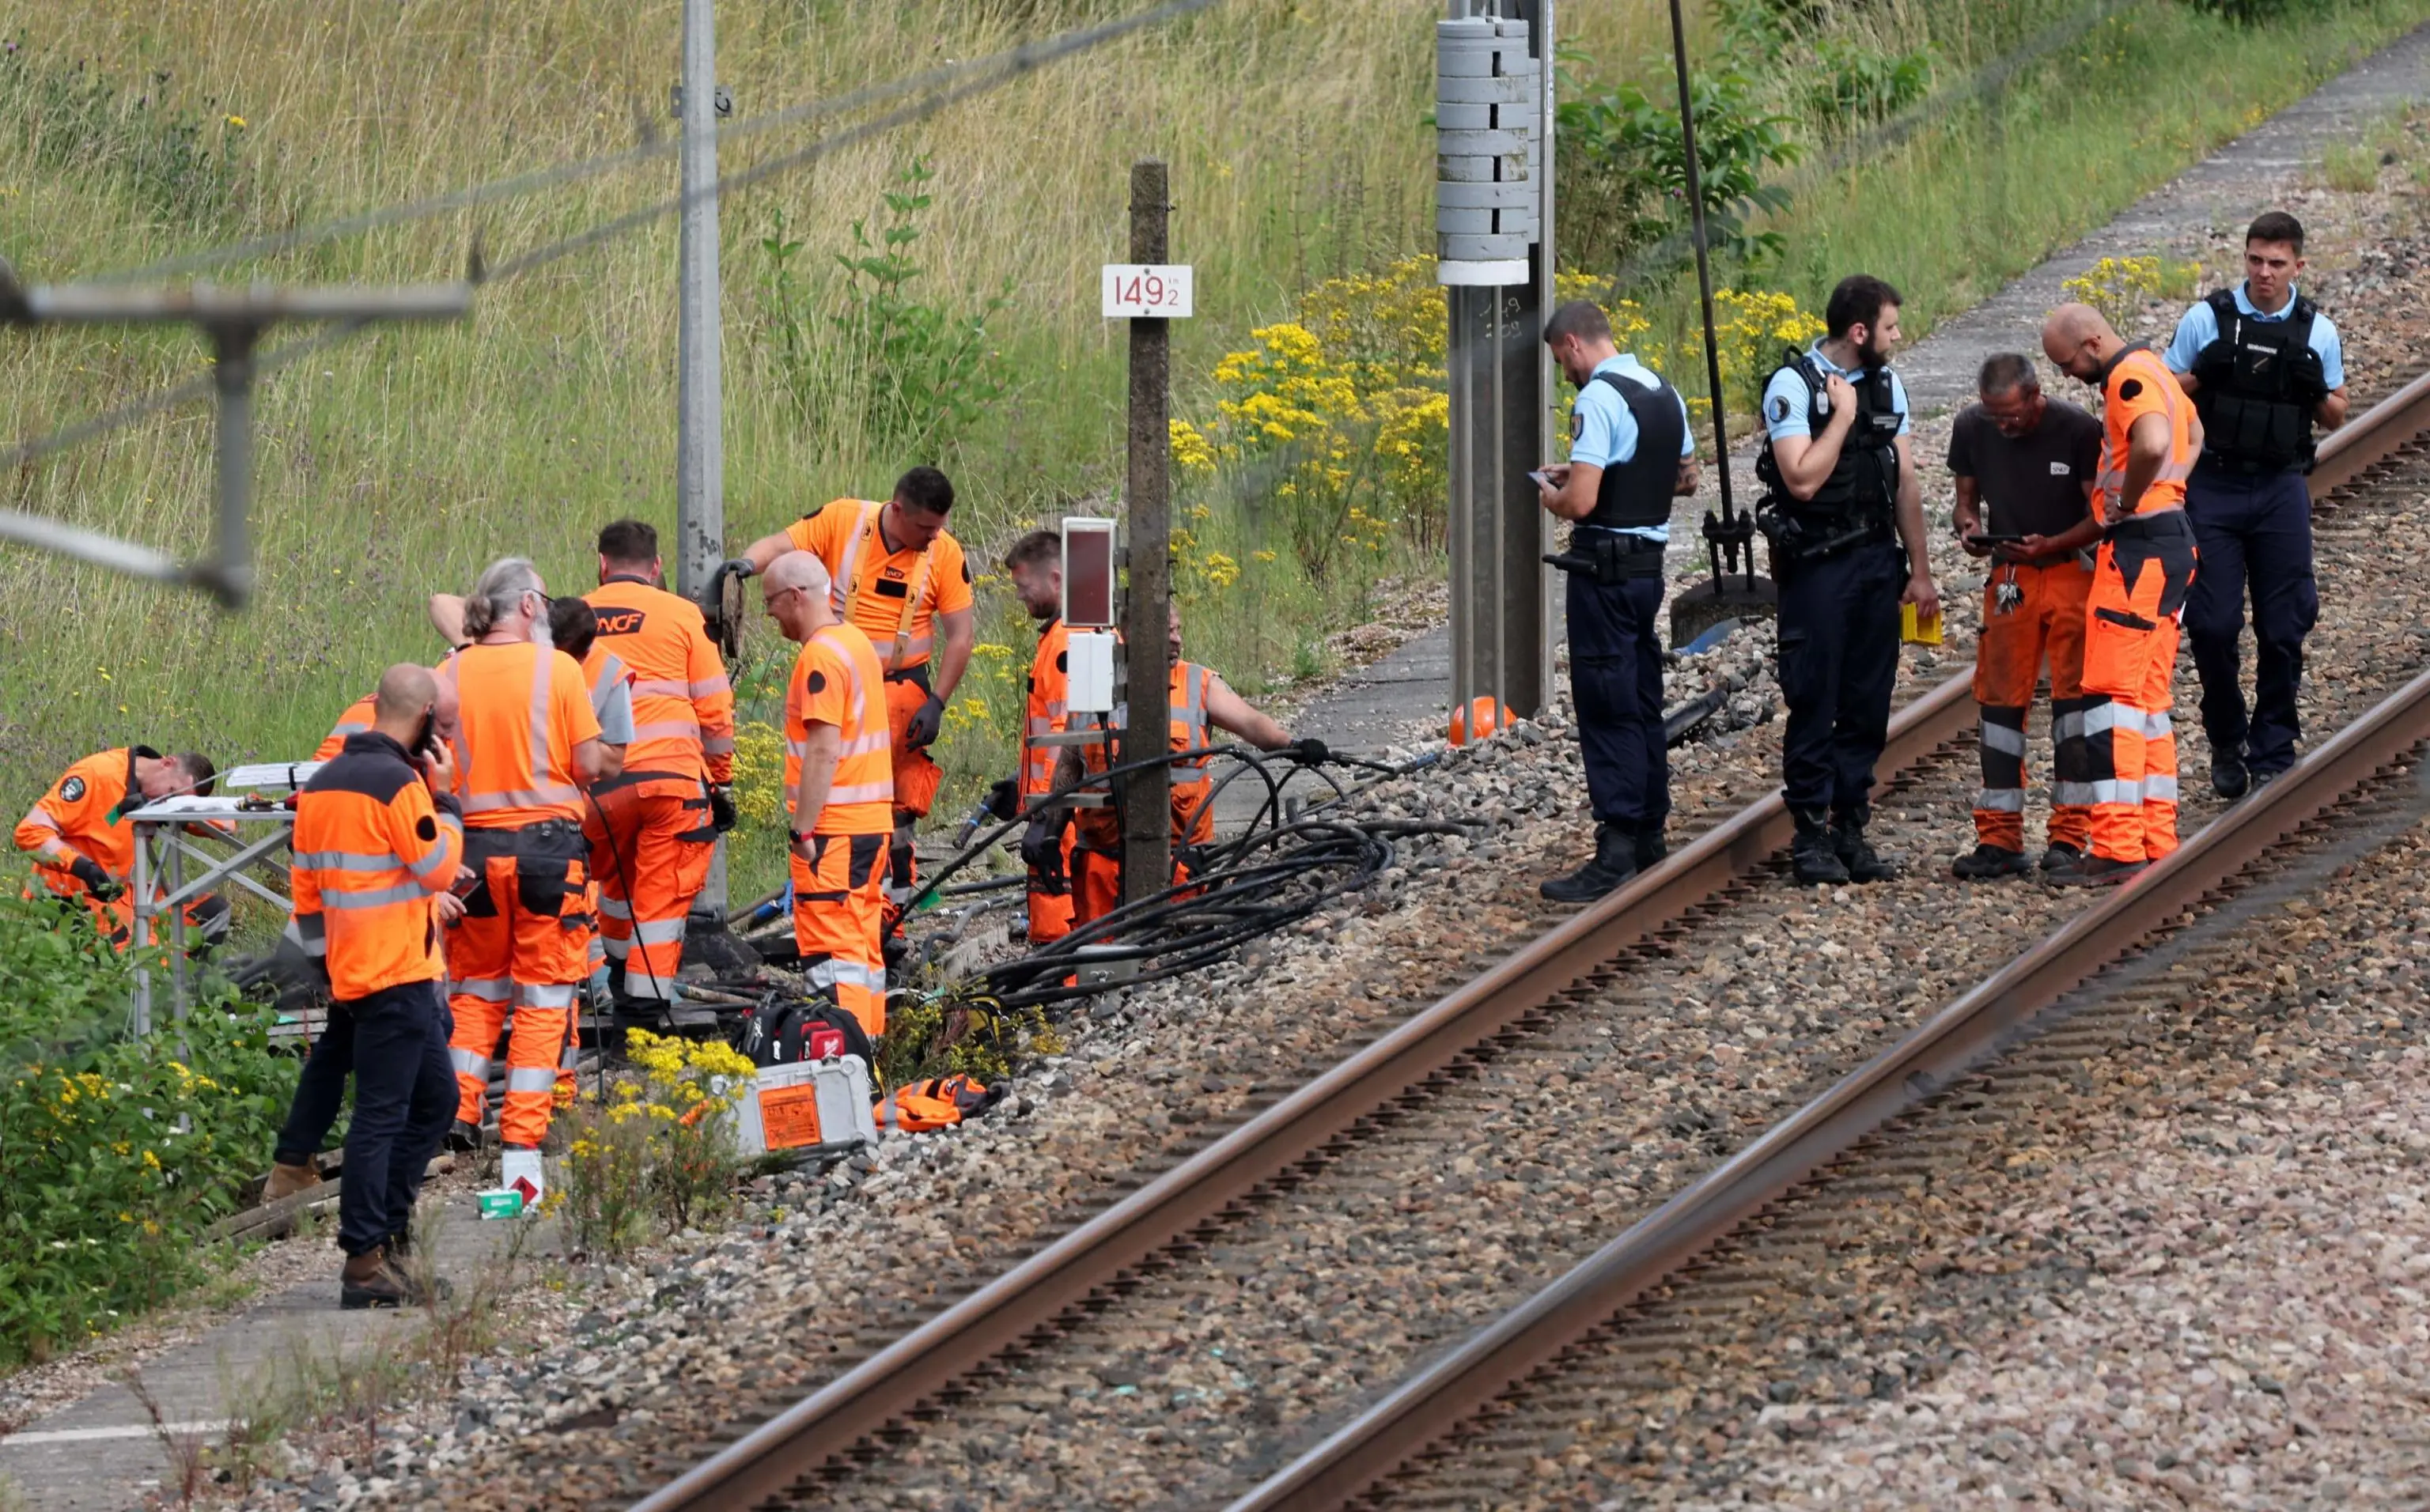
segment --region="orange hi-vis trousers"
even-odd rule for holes
[[[548,836],[537,837],[523,854],[496,854],[500,843],[513,844],[537,825],[496,841],[497,831],[468,831],[468,849],[489,852],[472,863],[480,878],[465,900],[465,914],[448,928],[449,1005],[456,1022],[450,1044],[459,1089],[458,1120],[477,1124],[498,1040],[511,1010],[500,1137],[508,1144],[538,1146],[550,1126],[560,1073],[570,1069],[575,994],[586,972],[591,921],[584,911],[588,888],[578,831],[561,820]]]
[[[2081,682],[2088,599],[2093,576],[2072,556],[2053,564],[1997,563],[1986,586],[1972,690],[1978,704],[1982,788],[1974,801],[1973,817],[1980,843],[2011,851],[2022,851],[2027,715],[2045,657],[2048,665],[2053,706],[2055,801],[2047,840],[2085,848],[2091,823]]]
[[[1064,881],[1059,890],[1048,891],[1046,882],[1035,872],[1030,873],[1027,894],[1028,943],[1034,946],[1047,944],[1069,934],[1074,922],[1076,882],[1074,869],[1076,828],[1066,826],[1060,841]]]
[[[2177,847],[2178,771],[2171,709],[2182,611],[2196,568],[2193,536],[2182,509],[2135,517],[2117,526],[2100,549],[2088,605],[2082,686],[2088,703],[2083,715],[2092,810],[2091,854],[2127,864],[2159,860]]]
[[[853,1014],[873,1039],[885,1033],[887,983],[882,946],[886,906],[886,859],[890,837],[882,834],[812,837],[813,859],[791,856],[795,941],[811,984],[832,988],[839,1006]]]
[[[707,792],[694,781],[689,797],[662,781],[642,786],[617,786],[596,795],[598,809],[585,826],[591,841],[591,866],[601,889],[599,932],[607,963],[622,969],[624,992],[630,998],[665,1002],[673,1000],[690,909],[707,878],[713,853]]]

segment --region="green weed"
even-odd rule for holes
[[[2330,188],[2351,193],[2368,192],[2376,188],[2382,164],[2383,149],[2375,142],[2341,141],[2331,144],[2324,152],[2322,169],[2323,178]]]

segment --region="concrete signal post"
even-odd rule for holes
[[[1554,0],[1450,0],[1448,18],[1438,23],[1438,266],[1448,307],[1452,686],[1455,708],[1465,710],[1482,696],[1522,717],[1537,714],[1552,698],[1552,610],[1543,557],[1550,549],[1550,525],[1526,474],[1552,458],[1557,391],[1540,330],[1553,302],[1552,50]]]

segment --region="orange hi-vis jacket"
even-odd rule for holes
[[[788,684],[785,712],[785,791],[789,814],[794,806],[811,723],[831,724],[840,730],[841,745],[836,771],[824,804],[809,834],[839,836],[887,834],[893,830],[890,743],[879,661],[866,636],[851,624],[837,624],[819,629],[801,648]]]
[[[1214,674],[1206,667],[1183,661],[1173,664],[1169,685],[1170,749],[1175,753],[1206,750],[1208,744],[1207,700]],[[1173,839],[1175,844],[1202,844],[1212,839],[1211,782],[1205,756],[1174,763],[1171,769],[1171,803]],[[1118,823],[1113,807],[1091,806],[1076,809],[1076,827],[1090,848],[1111,855],[1121,849]],[[1105,742],[1099,740],[1079,747],[1086,770],[1094,775],[1109,770]],[[1108,728],[1118,731],[1126,725],[1126,706],[1117,708],[1109,722]],[[1124,762],[1144,757],[1123,753]]]
[[[529,641],[496,645],[474,644],[458,653],[441,674],[454,682],[459,698],[459,723],[454,744],[458,774],[457,792],[465,824],[472,828],[510,828],[552,819],[579,822],[584,809],[572,761],[574,747],[602,734],[581,668],[553,649]]]
[[[631,673],[636,736],[625,753],[622,784],[667,785],[666,789],[695,797],[700,780],[722,786],[730,782],[734,736],[733,697],[727,673],[715,647],[706,635],[702,611],[693,603],[631,575],[611,576],[587,597],[598,619],[598,649],[611,649]]]
[[[2123,350],[2102,374],[2104,440],[2095,484],[2105,511],[2116,505],[2126,480],[2132,425],[2145,415],[2159,414],[2166,420],[2170,440],[2170,453],[2138,502],[2136,514],[2148,515],[2184,507],[2187,481],[2200,454],[2194,431],[2196,410],[2192,402],[2159,357],[2139,342]]]
[[[838,499],[787,528],[791,545],[818,556],[831,573],[831,601],[839,617],[862,630],[876,649],[882,670],[890,674],[927,664],[935,650],[937,615],[965,611],[974,606],[973,580],[963,549],[949,531],[941,531],[926,548],[889,551],[879,523],[885,505],[874,501]]]
[[[1028,675],[1020,791],[1027,799],[1052,792],[1058,747],[1038,741],[1038,737],[1063,732],[1067,724],[1069,679],[1068,656],[1069,629],[1058,617],[1042,630]]]
[[[453,794],[435,799],[400,744],[376,731],[349,736],[340,756],[316,773],[298,795],[292,840],[291,880],[298,930],[314,953],[325,955],[334,1000],[348,1003],[401,984],[440,979],[444,973],[432,900],[452,886],[462,861],[463,829]]]
[[[42,854],[46,842],[57,840],[73,855],[90,857],[113,878],[125,880],[131,876],[136,844],[134,825],[125,816],[145,802],[134,780],[136,757],[158,757],[159,754],[147,746],[106,750],[80,759],[67,769],[16,827],[14,839],[19,849],[34,854],[35,872],[51,892],[61,897],[82,897],[88,889],[68,871],[69,863]]]
[[[330,761],[340,755],[349,736],[368,731],[373,727],[376,697],[374,693],[364,695],[347,707],[313,754],[312,760]]]

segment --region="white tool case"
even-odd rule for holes
[[[873,1115],[870,1074],[865,1061],[855,1054],[760,1068],[737,1106],[737,1138],[741,1153],[748,1157],[774,1151],[841,1152],[875,1143],[876,1132]]]

